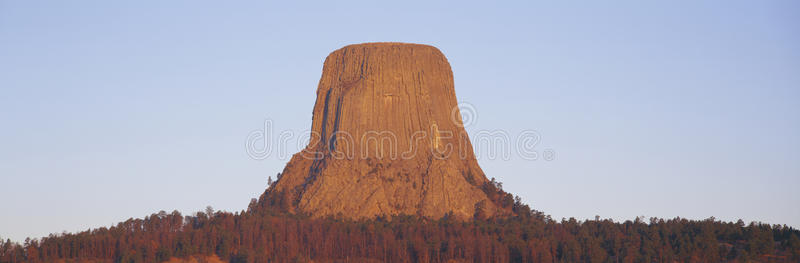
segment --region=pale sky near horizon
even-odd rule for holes
[[[600,217],[621,220],[649,217],[759,221],[800,227],[800,1],[634,1],[573,3],[528,1],[487,3],[419,1],[387,2],[372,1],[321,3],[184,1],[0,1],[0,195],[0,237],[17,241],[64,231],[74,232],[113,224],[164,210],[191,213],[210,205],[219,210],[240,211],[265,190],[267,178],[280,172],[288,159],[275,153],[263,160],[250,159],[244,147],[247,136],[270,119],[276,132],[309,130],[316,89],[325,55],[347,44],[381,41],[433,44],[445,54],[453,67],[457,98],[475,109],[477,118],[466,128],[471,133],[502,130],[514,137],[526,130],[535,130],[543,137],[537,151],[554,150],[555,161],[493,158],[477,153],[486,175],[504,182],[504,188],[555,219]],[[299,148],[295,142],[288,150],[289,155]]]

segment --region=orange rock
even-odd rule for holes
[[[347,46],[333,52],[326,58],[313,112],[311,141],[306,148],[292,157],[277,182],[262,195],[261,202],[283,207],[291,211],[306,212],[316,217],[340,215],[351,218],[370,218],[381,215],[411,214],[431,218],[440,218],[449,212],[461,219],[473,218],[477,203],[488,199],[479,186],[488,181],[476,161],[468,136],[463,127],[454,89],[453,74],[446,58],[437,48],[426,45],[398,43],[367,43]],[[491,201],[482,203],[487,216],[499,211]]]

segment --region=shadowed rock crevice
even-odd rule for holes
[[[438,219],[450,212],[458,218],[466,219],[473,218],[478,202],[487,215],[507,212],[490,202],[480,187],[488,181],[476,160],[468,137],[462,126],[453,83],[453,75],[448,61],[438,49],[427,45],[396,43],[368,43],[347,46],[333,52],[325,60],[313,111],[311,140],[306,148],[293,156],[282,173],[282,177],[268,189],[261,198],[262,202],[273,204],[287,202],[268,202],[269,199],[294,200],[285,209],[291,211],[308,213],[315,217],[342,215],[351,218],[371,218],[377,216],[406,214]]]

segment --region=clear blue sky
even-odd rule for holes
[[[261,161],[248,158],[244,145],[247,135],[271,118],[276,131],[287,130],[301,132],[310,128],[311,113],[323,60],[328,53],[347,44],[378,41],[396,41],[432,44],[442,50],[453,66],[458,99],[474,106],[479,116],[469,132],[502,129],[514,135],[531,128],[542,134],[541,147],[556,150],[557,160],[478,160],[487,174],[505,183],[505,189],[522,197],[524,201],[558,219],[562,217],[632,219],[637,216],[736,219],[800,226],[800,4],[794,1],[635,1],[571,3],[552,1],[453,3],[421,1],[316,3],[191,1],[0,1],[0,195],[0,236],[19,241],[66,230],[72,232],[103,226],[163,210],[198,211],[209,205],[221,210],[240,211],[266,188],[267,177],[281,171],[287,160],[273,156]]]

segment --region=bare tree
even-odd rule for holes
[[[210,205],[205,208],[205,212],[206,214],[209,218],[213,216],[215,211],[212,206],[211,207]]]

